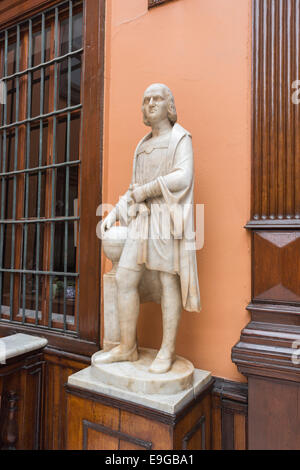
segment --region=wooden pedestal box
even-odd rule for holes
[[[90,391],[71,385],[66,385],[67,399],[67,450],[207,450],[211,448],[211,393],[214,382],[212,378],[200,394],[176,414],[171,414],[124,400],[117,399],[106,395]]]

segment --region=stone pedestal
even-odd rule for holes
[[[67,449],[124,450],[137,450],[141,449],[165,450],[180,449],[199,450],[210,449],[211,437],[211,391],[213,383],[210,372],[195,369],[191,387],[184,391],[170,395],[160,394],[137,393],[106,384],[97,379],[92,371],[91,366],[70,376],[66,385],[67,399],[67,414],[68,424]]]

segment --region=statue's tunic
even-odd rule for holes
[[[149,211],[145,238],[147,241],[146,248],[145,263],[141,264],[138,261],[138,252],[140,244],[141,227],[144,222],[142,214],[138,214],[131,222],[129,229],[129,237],[123,251],[119,266],[138,271],[142,269],[144,264],[147,269],[151,270],[168,272],[176,275],[176,270],[174,264],[174,238],[171,232],[171,226],[170,213],[162,195],[148,199],[145,203]],[[142,185],[153,181],[158,177],[167,175],[170,170],[168,164],[167,153],[169,145],[170,134],[158,139],[152,139],[141,144],[137,150],[137,157],[135,177],[135,183]]]
[[[139,205],[139,210],[129,223],[129,236],[126,242],[118,266],[139,271],[146,268],[145,272],[161,271],[179,275],[180,281],[183,307],[189,311],[201,311],[195,248],[193,212],[193,198],[194,176],[192,140],[189,133],[178,124],[175,124],[171,132],[164,137],[154,140],[151,133],[144,137],[138,145],[135,153],[132,183],[142,185],[156,180],[159,188],[159,194],[148,199],[143,203]],[[122,212],[122,205],[125,207],[130,196],[130,190],[118,203],[119,212]],[[176,214],[176,207],[180,210]]]

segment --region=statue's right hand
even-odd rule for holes
[[[116,222],[117,217],[116,216],[116,210],[114,209],[106,216],[101,225],[101,229],[102,237],[105,233],[105,232],[109,230]]]

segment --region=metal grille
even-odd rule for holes
[[[0,145],[0,185],[0,277],[1,321],[16,322],[73,333],[78,332],[78,304],[79,288],[78,277],[79,218],[78,211],[80,171],[80,158],[79,154],[82,106],[80,96],[82,44],[82,1],[69,0],[0,32],[2,77],[6,99],[1,108]]]

